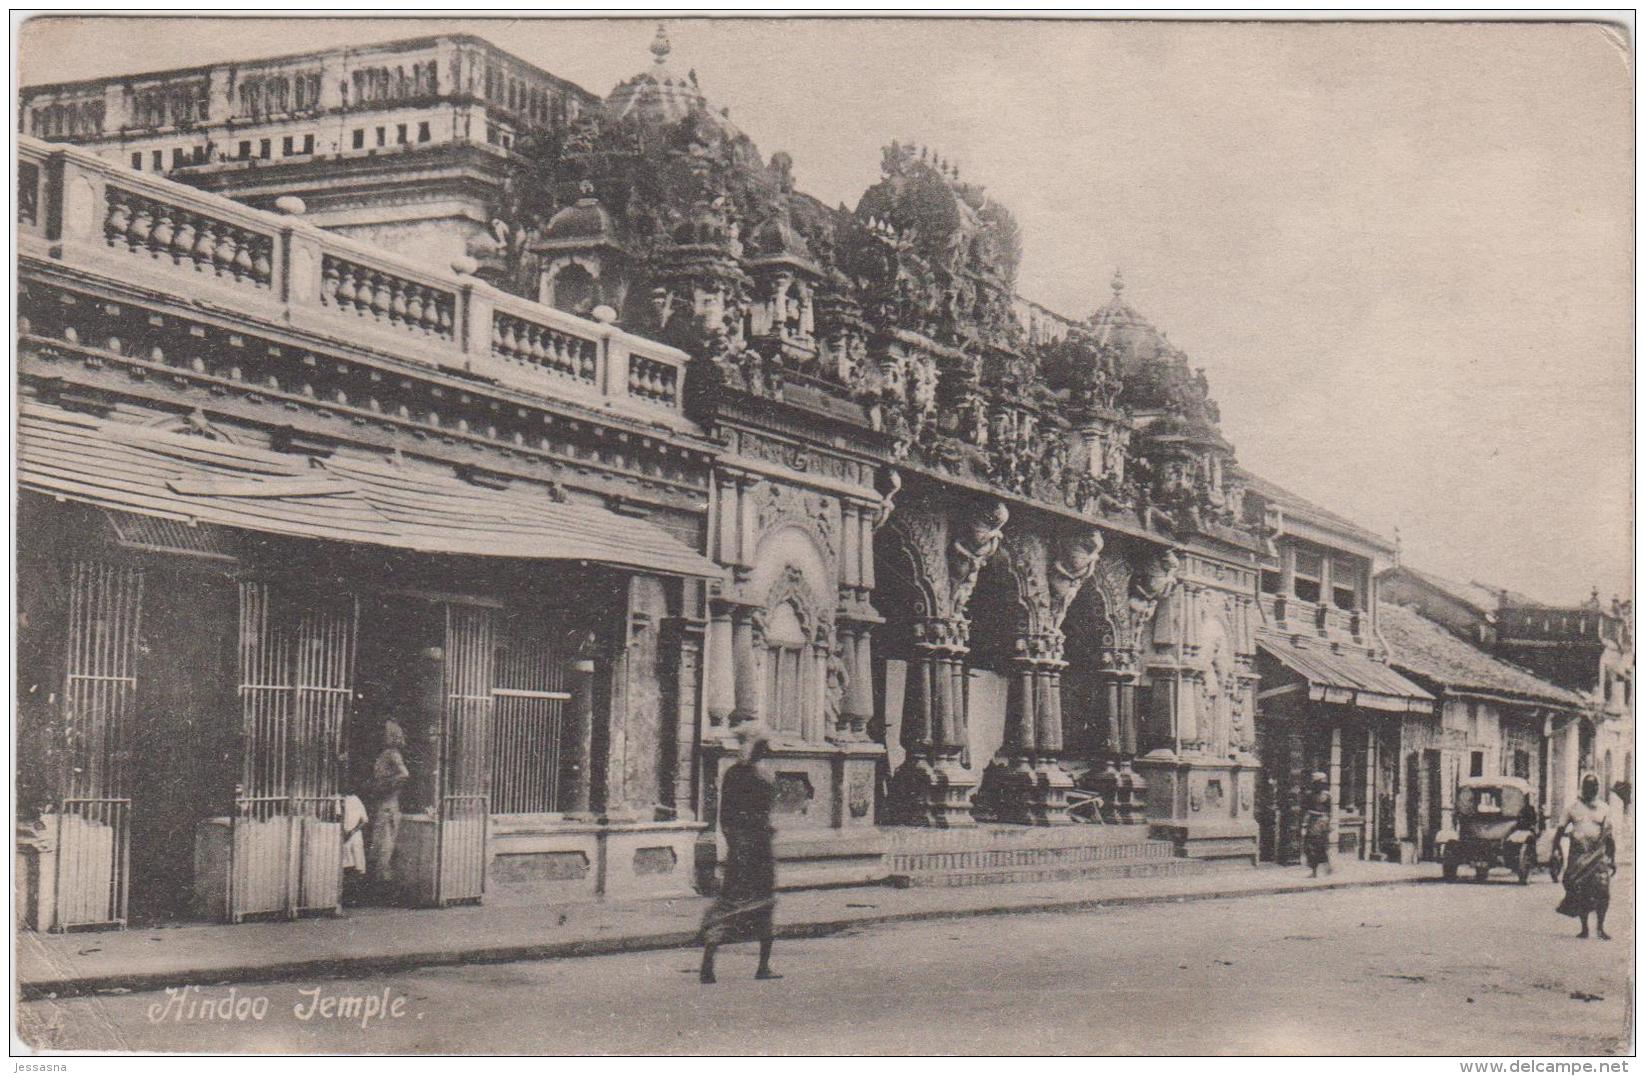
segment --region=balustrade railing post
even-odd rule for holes
[[[470,369],[477,360],[482,360],[491,354],[493,340],[494,302],[488,288],[472,278],[466,278],[459,295],[459,306],[462,313],[464,331],[461,338],[461,349],[466,355]]]
[[[602,357],[600,383],[605,394],[614,397],[629,395],[629,351],[626,343],[612,327],[605,326],[600,338],[600,351]]]
[[[59,152],[54,155],[55,190],[47,197],[58,199],[58,228],[55,237],[69,242],[94,243],[101,232],[105,213],[105,184],[103,175],[70,158],[66,153]]]
[[[320,271],[322,252],[319,240],[305,231],[289,225],[281,231],[280,240],[284,256],[276,260],[278,279],[276,293],[289,310],[293,307],[318,308],[321,302],[321,282]]]

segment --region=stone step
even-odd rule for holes
[[[1127,842],[1040,847],[983,847],[964,849],[922,851],[894,850],[887,856],[892,875],[960,871],[1038,868],[1063,868],[1137,861],[1167,861],[1176,859],[1174,845],[1170,841],[1152,840],[1132,840]]]
[[[1084,825],[1041,826],[985,824],[976,826],[946,829],[900,826],[883,828],[888,853],[893,856],[911,853],[1011,849],[1082,847],[1140,843],[1151,839],[1151,828],[1148,824],[1095,826]]]
[[[893,871],[889,880],[896,888],[939,887],[1068,881],[1081,879],[1171,877],[1202,874],[1209,869],[1206,863],[1197,860],[1148,858],[1054,865],[911,872]]]

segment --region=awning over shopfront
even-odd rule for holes
[[[1435,697],[1385,664],[1359,654],[1333,651],[1327,648],[1294,643],[1290,639],[1258,638],[1259,651],[1278,663],[1294,678],[1291,684],[1263,690],[1260,695],[1267,697],[1303,690],[1311,701],[1322,702],[1397,712],[1432,713],[1435,705]]]
[[[17,439],[17,480],[21,488],[111,509],[192,524],[207,524],[293,537],[369,544],[426,553],[592,562],[676,575],[718,578],[723,570],[655,525],[595,505],[556,501],[540,487],[489,488],[425,465],[332,457],[312,458],[85,415],[29,401],[21,407]]]

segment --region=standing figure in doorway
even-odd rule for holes
[[[393,884],[393,858],[401,817],[400,790],[410,776],[403,757],[406,739],[402,728],[394,720],[385,720],[383,728],[383,747],[373,765],[370,787],[371,800],[371,881],[380,898],[388,896]]]
[[[1307,796],[1304,820],[1304,853],[1312,877],[1318,877],[1322,866],[1328,876],[1332,871],[1329,853],[1330,829],[1332,802],[1327,774],[1315,771],[1310,777],[1310,790]]]
[[[770,754],[769,731],[756,726],[746,726],[738,731],[742,738],[742,758],[725,772],[721,787],[720,822],[728,847],[724,876],[717,898],[705,913],[701,932],[704,948],[699,978],[702,983],[715,983],[714,961],[717,947],[725,942],[756,938],[760,945],[756,979],[781,978],[770,968],[775,900],[775,859],[771,818],[775,785],[760,772],[759,763]]]
[[[1604,926],[1609,904],[1611,876],[1616,872],[1616,845],[1608,806],[1600,797],[1600,781],[1594,773],[1588,773],[1582,778],[1580,799],[1568,809],[1554,843],[1557,848],[1562,837],[1567,839],[1563,873],[1565,896],[1556,910],[1561,914],[1578,918],[1581,924],[1579,938],[1589,938],[1588,914],[1595,914],[1598,939],[1610,940]]]

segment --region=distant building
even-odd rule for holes
[[[1634,665],[1631,603],[1615,599],[1608,605],[1601,604],[1596,590],[1584,604],[1551,607],[1514,592],[1480,583],[1460,583],[1402,565],[1385,572],[1381,580],[1385,600],[1407,606],[1456,634],[1479,643],[1493,655],[1585,699],[1583,718],[1550,730],[1553,740],[1548,805],[1552,812],[1562,811],[1577,794],[1581,773],[1594,771],[1608,791],[1623,783],[1622,800],[1630,800],[1633,764]]]
[[[1390,667],[1385,646],[1377,630],[1376,573],[1393,558],[1394,546],[1385,539],[1266,480],[1242,472],[1247,518],[1267,531],[1273,544],[1260,575],[1262,625],[1257,634],[1259,683],[1257,737],[1263,772],[1258,810],[1263,858],[1292,863],[1299,857],[1303,806],[1312,772],[1328,774],[1334,807],[1332,843],[1336,852],[1361,858],[1397,854],[1398,826],[1395,809],[1403,722],[1409,717],[1428,721],[1435,709],[1434,696]]]
[[[439,35],[364,47],[336,48],[273,58],[21,88],[19,121],[22,133],[49,141],[72,142],[133,170],[166,176],[267,209],[282,194],[303,198],[309,221],[442,268],[459,256],[487,257],[496,246],[489,230],[515,141],[532,132],[561,129],[600,99],[474,36]]]
[[[1414,609],[1386,602],[1381,606],[1379,624],[1395,668],[1434,694],[1439,701],[1439,715],[1408,715],[1401,726],[1401,777],[1395,794],[1394,815],[1403,860],[1436,858],[1435,835],[1452,825],[1456,789],[1461,778],[1472,776],[1510,776],[1525,780],[1535,789],[1539,809],[1549,815],[1564,758],[1562,747],[1567,730],[1580,724],[1588,706],[1583,696],[1550,683],[1497,658]]]

